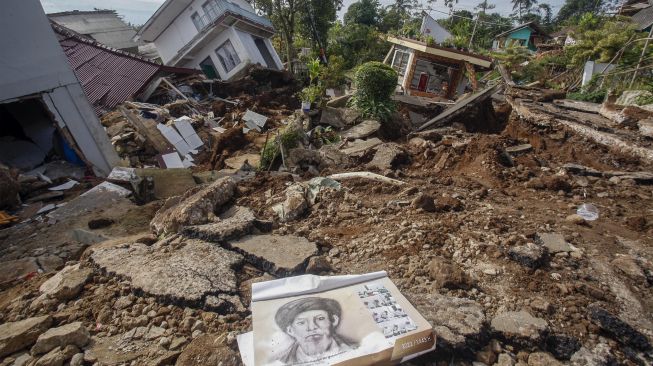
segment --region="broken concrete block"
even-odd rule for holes
[[[256,219],[253,212],[247,208],[239,206],[234,206],[219,216],[218,221],[209,224],[188,226],[182,229],[182,235],[189,238],[197,238],[208,241],[215,242],[221,242],[229,239],[233,239],[250,233],[254,227],[254,223]]]
[[[31,354],[41,354],[46,353],[57,347],[65,347],[69,345],[74,345],[78,347],[82,347],[86,345],[90,339],[90,335],[87,329],[83,326],[82,322],[76,322],[53,328],[40,335],[31,350]]]
[[[204,187],[196,187],[188,191],[182,196],[169,199],[164,205],[156,214],[150,224],[153,231],[158,234],[177,232],[180,228],[184,226],[206,224],[209,220],[209,216],[213,214],[218,208],[228,202],[234,195],[236,186],[234,182],[231,178],[222,178]]]
[[[352,95],[353,94],[347,94],[342,96],[333,98],[329,100],[326,104],[327,107],[340,108],[346,107],[347,104]]]
[[[327,125],[337,128],[342,128],[346,125],[342,119],[341,114],[339,109],[328,106],[322,109],[322,113],[320,119],[320,124]]]
[[[276,205],[272,208],[282,222],[286,222],[295,220],[302,216],[308,209],[309,205],[306,196],[306,188],[301,184],[297,183],[288,187],[285,192],[286,199],[281,203]]]
[[[176,301],[192,306],[202,307],[207,294],[227,293],[232,294],[237,291],[237,282],[234,269],[242,263],[242,256],[211,243],[194,239],[190,240],[176,239],[172,241],[162,240],[150,246],[133,242],[136,236],[106,243],[91,249],[90,260],[107,273],[127,279],[133,288],[159,298],[163,301]],[[215,311],[229,311],[234,307],[226,302],[222,308]]]
[[[328,262],[324,256],[317,256],[315,257],[311,257],[309,260],[305,270],[306,273],[316,274],[320,274],[326,272],[328,272],[332,270],[331,264]]]
[[[375,137],[367,140],[362,140],[356,141],[349,143],[347,148],[340,150],[345,154],[351,156],[361,156],[371,149],[383,143],[381,140]]]
[[[278,235],[250,235],[238,240],[228,242],[231,248],[243,254],[250,263],[260,269],[276,276],[281,276],[295,273],[303,269],[307,263],[309,258],[317,253],[317,245],[305,238],[289,235],[282,236]]]
[[[547,248],[549,253],[553,254],[563,252],[570,252],[575,250],[569,243],[567,243],[563,235],[558,233],[537,233],[536,238],[537,242]]]
[[[531,243],[527,243],[526,245],[516,246],[509,249],[508,254],[510,258],[516,261],[522,265],[529,268],[534,269],[538,268],[544,264],[546,255],[546,252],[544,248],[535,244]]]
[[[529,313],[524,311],[510,312],[504,312],[499,314],[492,319],[491,324],[492,330],[502,333],[506,338],[519,337],[534,341],[537,341],[541,336],[544,331],[548,328],[546,320],[534,317]]]
[[[378,121],[374,120],[365,120],[357,125],[345,131],[341,134],[342,140],[351,140],[362,139],[367,137],[375,133],[380,129],[381,125]]]
[[[0,358],[24,349],[32,345],[42,333],[49,329],[52,323],[52,318],[49,316],[41,316],[39,317],[34,317],[14,322],[8,322],[0,325]]]
[[[375,168],[381,171],[383,171],[396,168],[399,164],[407,162],[408,156],[404,150],[396,143],[385,143],[378,146],[375,154],[372,160],[367,164],[368,168]]]
[[[86,282],[89,280],[92,273],[92,270],[88,268],[80,268],[80,264],[66,267],[42,284],[39,289],[41,293],[59,300],[63,301],[71,299],[77,296]]]
[[[648,137],[653,138],[653,118],[649,118],[638,121],[638,128],[641,135]]]
[[[486,331],[485,327],[486,317],[482,306],[478,303],[469,299],[452,297],[438,294],[414,294],[410,293],[405,295],[419,312],[432,325],[437,337],[437,348],[443,347],[450,350],[455,349],[461,350],[462,349],[475,348],[482,340]]]

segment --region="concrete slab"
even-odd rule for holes
[[[205,301],[208,295],[235,294],[238,289],[236,275],[234,269],[242,263],[243,257],[239,254],[201,240],[176,239],[172,241],[162,240],[150,246],[134,242],[136,236],[109,241],[91,249],[90,261],[108,273],[125,279],[130,282],[133,288],[156,297],[158,301],[180,303],[186,306],[202,307],[223,313],[234,311],[237,306],[227,301],[220,303],[218,308],[206,306]]]
[[[238,240],[228,242],[231,248],[243,254],[248,262],[260,269],[276,276],[282,276],[295,273],[305,268],[309,258],[317,253],[317,245],[305,238],[290,235],[286,236],[276,235],[250,235]]]

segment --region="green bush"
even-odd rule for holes
[[[582,91],[570,93],[567,94],[567,98],[570,99],[581,101],[597,103],[601,103],[604,101],[607,91],[603,89],[592,91]]]
[[[380,62],[373,61],[364,64],[359,67],[355,73],[354,80],[357,90],[350,100],[349,105],[355,108],[365,117],[375,118],[382,122],[388,121],[396,109],[396,106],[391,97],[394,93],[398,82],[398,76],[395,70],[389,66]]]
[[[384,101],[390,99],[396,88],[398,80],[397,72],[388,65],[376,61],[372,61],[361,65],[357,70],[354,77],[354,81],[357,88],[356,94],[361,98],[370,99],[376,101]]]

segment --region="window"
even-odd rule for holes
[[[218,16],[218,8],[216,3],[215,0],[209,0],[202,5],[202,7],[206,15],[211,21],[215,20]]]
[[[216,53],[219,59],[221,64],[226,72],[229,72],[237,66],[241,61],[230,40],[228,40],[216,49]]]
[[[196,12],[191,15],[191,18],[194,24],[198,31],[201,31],[204,26],[203,22],[201,18],[197,12]]]
[[[396,70],[399,74],[402,77],[405,73],[408,62],[409,57],[409,53],[405,52],[401,50],[396,50],[395,53],[392,64],[392,68]]]

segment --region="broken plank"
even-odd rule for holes
[[[171,146],[166,141],[161,133],[157,128],[157,123],[152,120],[143,119],[138,115],[122,106],[120,106],[119,110],[137,130],[142,135],[150,142],[157,152],[162,153],[171,151]]]
[[[465,110],[465,108],[471,104],[480,102],[490,97],[497,86],[495,84],[494,86],[490,86],[462,100],[432,119],[423,124],[417,131],[421,131],[431,126],[438,127],[455,117],[460,113]]]

